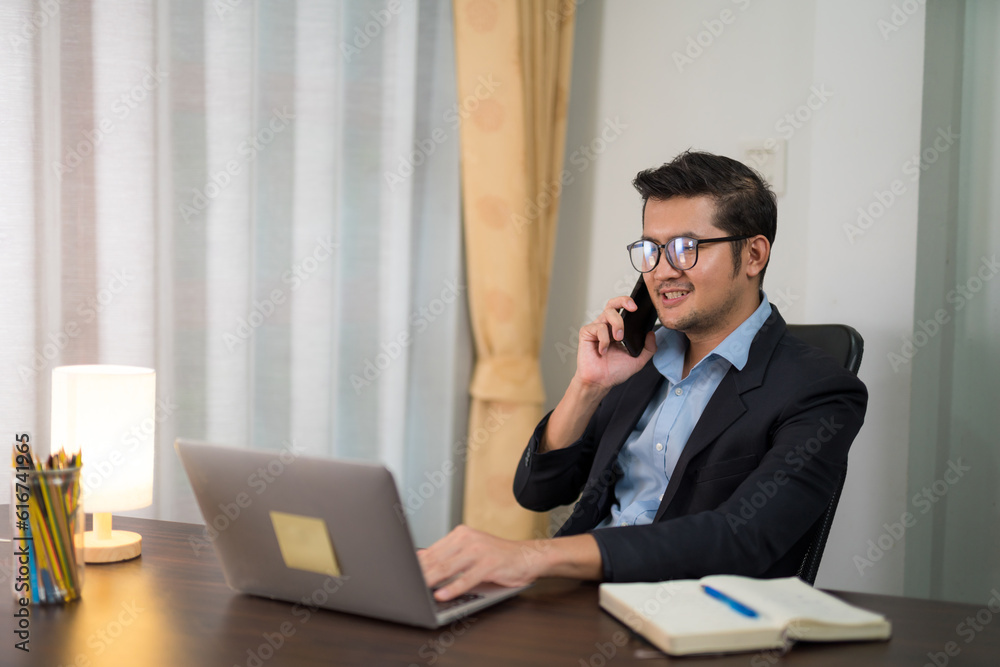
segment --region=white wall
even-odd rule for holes
[[[543,363],[551,405],[557,401],[574,369],[565,346],[573,343],[568,332],[613,295],[627,291],[634,279],[623,246],[641,235],[640,200],[630,184],[638,170],[666,162],[684,149],[695,148],[740,158],[741,140],[788,137],[786,193],[779,197],[779,225],[764,289],[788,322],[841,321],[855,326],[867,340],[861,375],[871,393],[866,424],[853,446],[848,480],[817,584],[832,588],[902,593],[902,543],[861,574],[852,559],[905,511],[909,372],[894,373],[885,357],[913,327],[917,187],[901,170],[905,159],[919,151],[923,55],[923,11],[918,12],[884,37],[876,21],[891,20],[892,1],[840,0],[617,2],[590,1],[579,6],[566,168],[579,177],[564,191]],[[849,240],[844,226],[855,222],[857,207],[871,205],[874,191],[887,190],[894,179],[905,181],[905,192],[861,235]],[[624,129],[591,160],[571,159],[580,146],[595,141],[615,118]],[[675,60],[700,38],[703,47],[690,49],[691,62]],[[784,116],[798,112],[805,121],[790,123]],[[810,101],[815,109],[799,109]]]

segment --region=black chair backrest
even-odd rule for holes
[[[852,327],[840,324],[791,324],[786,326],[789,333],[810,345],[821,349],[832,356],[845,368],[856,375],[860,367],[863,354],[864,341],[860,334]]]
[[[846,369],[857,375],[862,361],[864,342],[860,334],[850,326],[838,324],[818,324],[816,325],[787,325],[789,333],[810,345],[820,348],[832,356]],[[840,477],[833,495],[827,508],[810,531],[812,536],[798,573],[799,577],[810,584],[814,584],[846,477],[846,470]]]

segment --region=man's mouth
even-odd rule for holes
[[[667,305],[673,304],[678,302],[689,294],[691,290],[670,289],[672,290],[661,290],[660,292],[661,300]]]

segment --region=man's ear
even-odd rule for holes
[[[749,278],[755,278],[763,271],[768,262],[770,251],[770,242],[762,235],[758,235],[750,239],[745,250],[747,256],[747,260],[744,264],[745,275]]]

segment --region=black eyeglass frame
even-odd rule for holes
[[[754,237],[751,235],[734,236],[703,239],[681,236],[670,238],[666,243],[658,244],[650,239],[641,239],[627,245],[626,249],[629,253],[630,261],[635,269],[641,273],[653,272],[658,265],[661,257],[666,257],[671,267],[678,271],[686,271],[692,269],[697,263],[699,256],[699,246],[706,243],[727,242],[745,240]],[[679,239],[685,239],[693,242],[693,249],[696,257],[689,267],[681,268],[676,265],[666,247]],[[644,243],[649,243],[657,248],[657,259],[651,268],[645,271],[636,266],[632,256],[632,250],[635,246]]]

